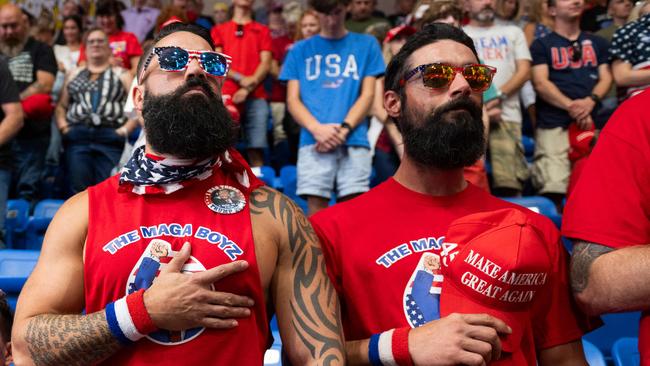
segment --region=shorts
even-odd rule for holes
[[[489,140],[489,146],[494,188],[507,188],[521,191],[523,188],[523,184],[529,177],[529,172],[527,163],[525,159],[524,150],[521,138],[521,123],[504,121],[490,125]]]
[[[337,197],[341,198],[351,195],[365,192],[369,190],[369,180],[371,172],[372,157],[369,149],[365,147],[347,146],[341,146],[330,152],[320,153],[315,150],[316,144],[302,146],[298,151],[297,174],[297,194],[301,196],[316,196],[330,199],[335,186],[337,190]]]
[[[551,193],[565,194],[567,189],[571,172],[571,168],[568,155],[569,151],[569,139],[567,129],[560,127],[548,129],[540,128],[536,129],[534,160],[532,170],[532,181],[534,188],[538,190],[540,194]]]

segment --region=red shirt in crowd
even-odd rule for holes
[[[600,135],[598,141],[587,162],[565,208],[563,223],[563,235],[567,237],[604,245],[615,249],[650,244],[650,221],[648,217],[650,210],[650,125],[650,115],[645,112],[650,102],[650,90],[631,98],[620,106],[613,115]],[[640,326],[639,345],[643,365],[650,365],[650,314],[646,311],[643,315]]]
[[[293,39],[285,35],[276,37],[272,37],[272,59],[278,62],[279,65],[281,66],[288,51],[293,43]],[[286,102],[286,86],[285,84],[274,79],[272,85],[270,99],[271,102]]]
[[[129,32],[120,31],[109,35],[109,44],[111,48],[113,57],[118,61],[116,65],[124,68],[128,70],[133,66],[130,61],[132,57],[142,56],[143,51],[135,35]],[[85,46],[81,44],[79,62],[86,61]]]
[[[216,47],[221,48],[222,52],[232,57],[231,71],[237,72],[245,76],[249,76],[254,74],[261,61],[260,55],[262,51],[267,51],[272,52],[271,38],[269,28],[259,23],[252,21],[243,25],[239,25],[233,21],[229,21],[212,27],[211,35]],[[232,95],[239,89],[239,85],[234,81],[229,78],[225,82],[221,92],[226,95]],[[267,98],[263,84],[260,83],[251,95],[254,98]],[[238,32],[238,26],[242,28]]]

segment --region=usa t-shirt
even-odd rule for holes
[[[547,64],[549,72],[549,80],[565,95],[571,99],[585,98],[592,94],[593,89],[599,80],[598,65],[607,64],[609,58],[607,41],[600,37],[587,32],[581,32],[577,40],[580,44],[581,58],[576,61],[572,60],[573,50],[572,41],[554,32],[547,36],[535,40],[531,46],[531,52],[533,59],[533,65]],[[539,127],[544,128],[567,127],[573,120],[566,110],[554,106],[544,100],[541,96],[537,94],[537,121]],[[598,109],[594,108],[592,116]]]
[[[573,300],[569,286],[568,267],[568,256],[561,243],[558,231],[550,220],[525,208],[500,200],[470,183],[465,190],[454,195],[436,197],[412,191],[392,178],[368,192],[352,200],[333,206],[312,216],[311,221],[320,240],[327,266],[327,271],[340,297],[343,326],[346,340],[367,339],[373,334],[399,327],[418,327],[439,318],[439,298],[446,295],[440,286],[445,279],[440,274],[428,272],[424,261],[427,256],[437,256],[444,265],[447,255],[457,250],[456,244],[445,242],[445,235],[451,222],[466,215],[506,208],[520,209],[528,216],[543,237],[553,264],[553,270],[544,288],[534,301],[520,349],[492,365],[535,365],[536,351],[579,340],[584,332],[598,323],[590,323],[588,318],[578,310]]]
[[[321,124],[340,124],[360,95],[363,79],[370,76],[375,77],[383,75],[385,66],[379,46],[376,40],[371,36],[350,32],[340,39],[329,39],[316,35],[293,45],[286,58],[279,79],[283,81],[299,80],[301,102]],[[369,147],[367,136],[368,123],[366,119],[349,134],[347,145]],[[300,146],[315,144],[316,140],[304,127],[301,131]]]

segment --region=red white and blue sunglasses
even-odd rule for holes
[[[209,75],[216,77],[223,77],[227,75],[231,61],[231,57],[222,53],[212,51],[198,50],[190,50],[174,46],[169,46],[165,47],[155,47],[147,58],[144,64],[140,75],[138,79],[141,82],[147,68],[155,55],[157,55],[160,68],[165,71],[172,72],[181,72],[187,69],[189,63],[192,58],[197,58],[203,71]]]

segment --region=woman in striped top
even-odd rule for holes
[[[135,126],[126,123],[127,119],[123,110],[131,77],[127,70],[112,65],[110,61],[112,53],[108,43],[108,36],[100,29],[90,29],[84,38],[84,45],[86,47],[87,63],[69,74],[66,80],[56,112],[57,125],[63,135],[69,193],[74,194],[109,177],[112,169],[118,162],[128,135]]]

